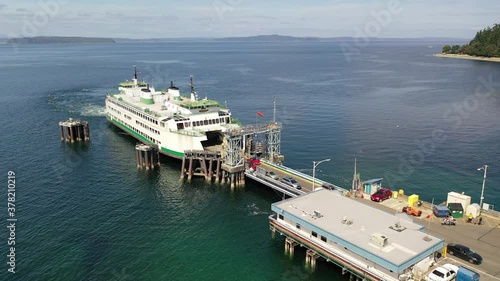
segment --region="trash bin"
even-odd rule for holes
[[[393,191],[392,196],[393,194],[393,198],[397,199],[398,197],[398,192],[397,191]]]
[[[436,217],[448,217],[450,213],[449,214],[449,210],[446,206],[436,205],[433,208],[433,212]]]
[[[454,218],[462,218],[464,213],[463,208],[461,203],[449,203],[448,206],[448,208],[451,214]]]
[[[413,194],[408,197],[408,206],[410,206],[414,207],[417,201],[418,202],[419,200],[419,195]]]
[[[399,195],[404,195],[404,190],[402,189],[399,190]]]

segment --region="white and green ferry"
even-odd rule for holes
[[[196,92],[191,77],[190,84],[191,92],[189,96],[181,95],[179,88],[175,87],[172,82],[167,90],[157,91],[144,81],[138,81],[138,74],[135,69],[133,79],[119,84],[119,93],[108,94],[106,98],[106,116],[109,121],[128,134],[142,142],[156,146],[161,153],[176,158],[183,158],[185,151],[195,150],[222,151],[223,133],[229,130],[237,128],[241,126],[232,119],[230,110],[216,101],[205,98],[200,100]]]

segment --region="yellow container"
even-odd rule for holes
[[[408,206],[415,206],[413,205],[419,201],[419,195],[413,194],[408,197]]]
[[[393,194],[393,198],[397,199],[398,197],[398,192],[397,191],[393,191],[392,196]]]
[[[399,195],[404,195],[404,190],[402,189],[399,190]]]

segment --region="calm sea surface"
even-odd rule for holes
[[[135,166],[134,140],[108,124],[104,116],[105,93],[115,90],[118,82],[131,78],[133,64],[137,65],[145,79],[161,89],[172,80],[187,93],[189,75],[194,75],[200,96],[227,102],[234,115],[245,124],[255,124],[255,111],[266,114],[258,122],[272,121],[273,96],[277,104],[276,118],[284,124],[281,147],[288,166],[312,174],[312,161],[333,158],[317,167],[317,177],[349,189],[355,157],[363,180],[384,177],[383,185],[419,195],[422,199],[439,203],[445,201],[449,191],[464,192],[479,202],[483,172],[475,170],[485,164],[489,164],[484,201],[500,210],[500,64],[433,57],[444,43],[372,43],[347,60],[337,43],[203,43],[83,45],[21,45],[16,53],[9,45],[0,45],[0,125],[0,169],[4,178],[1,193],[2,238],[0,280],[345,280],[337,267],[322,262],[314,273],[304,269],[304,251],[299,249],[294,258],[285,257],[282,238],[272,239],[268,224],[271,204],[281,197],[265,187],[251,182],[243,189],[232,191],[226,186],[211,185],[198,178],[189,184],[180,181],[180,162],[164,158],[160,170],[152,172],[138,171]],[[16,172],[16,275],[7,273],[7,174],[10,170]],[[58,122],[69,117],[90,121],[92,141],[86,145],[60,143]]]

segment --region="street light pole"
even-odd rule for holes
[[[325,160],[317,161],[313,161],[313,173],[312,186],[312,190],[310,191],[314,191],[315,177],[315,170],[316,168],[320,163],[329,161],[332,159],[323,159]]]
[[[484,165],[476,170],[479,170],[477,171],[484,170],[484,174],[482,188],[480,200],[480,210],[484,209],[483,208],[484,191],[485,185],[486,177],[488,166],[489,165]]]

